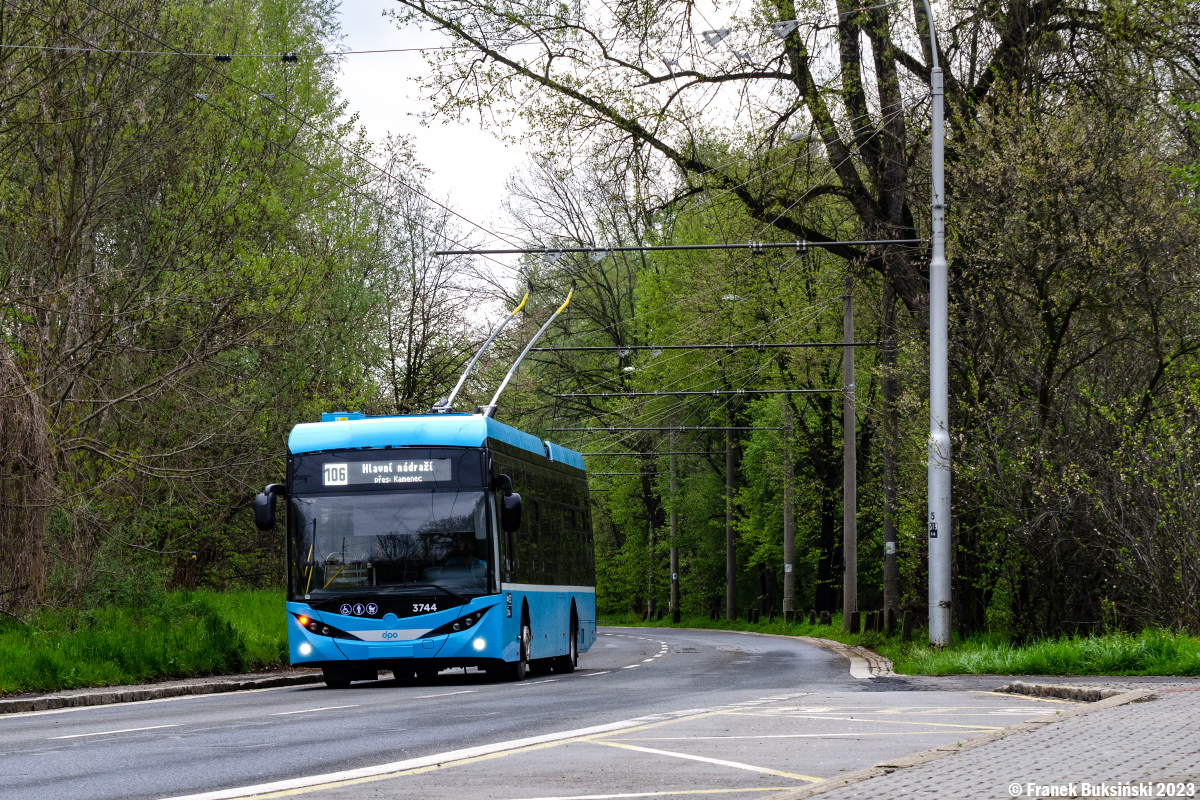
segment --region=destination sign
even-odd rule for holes
[[[408,460],[336,463],[325,463],[323,470],[323,485],[327,487],[360,485],[417,484],[451,480],[451,459],[418,459]]]

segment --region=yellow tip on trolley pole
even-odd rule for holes
[[[524,307],[529,297],[529,292],[526,292],[518,306],[507,316],[503,320],[487,339],[469,363],[446,401],[437,405],[435,411],[440,410],[446,413],[450,412],[454,400],[471,371],[481,356],[505,327]]]
[[[526,346],[508,372],[489,404],[481,409],[485,416],[494,417],[496,412],[498,398],[506,387],[524,358],[552,323],[568,306],[575,290],[574,283],[563,303],[542,326]]]

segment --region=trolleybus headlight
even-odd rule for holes
[[[335,627],[324,624],[305,615],[299,614],[294,614],[298,623],[308,631],[314,634],[335,638],[352,639],[357,640],[359,637],[341,630]]]
[[[486,647],[486,642],[482,637],[477,637],[472,642],[473,646],[476,651],[483,651]]]
[[[423,638],[427,638],[457,632],[473,626],[479,622],[487,612],[490,607],[475,611],[449,623],[443,625],[425,634]]]
[[[313,648],[311,644],[305,642],[299,645],[298,650],[299,654],[303,656],[308,656],[312,654]]]

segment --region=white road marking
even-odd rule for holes
[[[759,787],[755,788],[725,789],[679,790],[670,790],[651,792],[604,794],[594,795],[527,798],[524,800],[618,800],[622,798],[657,797],[687,795],[701,795],[783,791],[793,787]]]
[[[643,737],[632,738],[622,741],[681,741],[704,740],[742,739],[758,740],[763,739],[821,738],[832,737],[898,736],[927,735],[943,735],[944,731],[888,731],[886,732],[841,733],[799,734],[725,736]],[[987,732],[995,728],[982,727],[979,732]]]
[[[454,692],[444,693],[422,696],[418,696],[412,699],[426,699],[470,693],[475,693],[476,690],[464,690]]]
[[[292,715],[297,714],[310,713],[322,711],[343,709],[359,707],[358,703],[353,705],[348,705],[328,707],[323,707],[285,712],[279,712],[271,715],[275,716]]]
[[[653,657],[651,658],[644,659],[642,663],[650,663],[653,659]]]
[[[600,672],[586,673],[580,676],[585,677],[599,675],[608,674],[612,671],[598,671]]]
[[[118,710],[124,707],[137,707],[145,704],[204,699],[212,700],[222,697],[233,697],[257,693],[278,691],[287,689],[310,688],[318,684],[295,684],[295,685],[272,687],[259,689],[197,695],[187,695],[147,700],[101,704],[35,711],[0,714],[0,721],[8,719],[22,719],[34,716],[59,714],[101,709]]]
[[[588,736],[615,732],[652,723],[667,721],[703,712],[703,708],[641,717],[602,725],[444,752],[422,757],[350,770],[233,788],[171,798],[170,800],[231,800],[255,795],[299,789],[331,783],[366,778],[381,777],[400,772],[432,766],[440,766],[459,761],[544,744],[559,742]]]
[[[592,743],[632,750],[652,754],[672,757],[696,761],[766,774],[791,778],[811,782],[819,782],[823,779],[743,763],[689,754],[631,745],[612,741],[592,740]]]
[[[163,725],[124,729],[82,734],[77,734],[51,737],[47,740],[53,740],[70,739],[105,735],[152,730],[166,728],[178,727],[182,724],[171,724],[167,725]]]
[[[626,669],[635,668],[639,666],[638,664],[634,664],[632,665],[628,665],[622,668],[622,669]]]

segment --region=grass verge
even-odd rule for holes
[[[639,627],[678,627],[744,631],[824,638],[848,644],[869,647],[892,661],[894,670],[900,674],[925,675],[974,674],[1079,676],[1086,675],[1200,676],[1200,638],[1158,630],[1145,630],[1138,634],[1116,633],[1089,637],[1065,637],[1015,645],[995,635],[977,635],[940,650],[928,647],[924,631],[914,631],[914,641],[908,643],[878,633],[848,634],[843,632],[840,615],[835,615],[830,626],[810,626],[805,621],[787,625],[780,619],[752,624],[743,621],[713,620],[706,618],[685,618],[676,626],[668,620],[644,622],[635,614],[602,615],[599,624]]]
[[[155,680],[234,673],[286,664],[286,636],[282,591],[209,592],[197,591],[166,593],[149,606],[138,608],[106,607],[82,611],[44,609],[24,621],[0,620],[0,694],[141,683]]]

